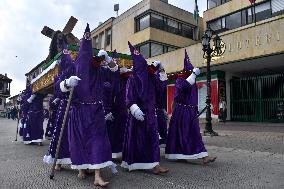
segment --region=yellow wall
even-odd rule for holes
[[[271,18],[257,23],[257,25],[252,24],[229,32],[224,33],[220,36],[226,45],[226,50],[224,54],[218,59],[213,61],[212,64],[220,64],[252,58],[277,53],[284,53],[284,44],[283,46],[284,38],[284,15],[279,16]],[[159,60],[163,62],[167,72],[174,72],[183,69],[184,47],[175,51],[170,52],[165,54],[150,58],[147,60],[150,62],[154,60]],[[191,61],[194,66],[199,67],[205,66],[203,55],[202,47],[200,43],[186,47]]]
[[[233,0],[226,3],[208,10],[203,12],[204,25],[204,29],[206,26],[206,22],[222,16],[236,11],[244,8],[250,6],[250,4],[249,0]],[[258,3],[266,0],[256,0],[256,3]]]

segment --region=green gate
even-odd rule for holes
[[[284,101],[284,74],[279,74],[277,75],[261,76],[257,77],[239,78],[235,78],[231,79],[230,83],[231,97],[231,119],[234,121],[257,122],[284,122],[283,118],[279,118],[279,107]]]

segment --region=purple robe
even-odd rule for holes
[[[58,104],[54,104],[53,102],[56,98],[56,96],[54,96],[49,99],[49,105],[51,113],[50,113],[51,115],[49,117],[48,122],[45,133],[45,138],[47,139],[51,139],[54,129],[55,122],[57,109],[58,108]]]
[[[56,113],[56,117],[54,122],[54,126],[55,126],[54,130],[50,144],[48,154],[44,156],[43,161],[46,163],[50,164],[54,162],[54,160],[58,143],[59,138],[62,127],[65,111],[67,106],[67,102],[69,97],[69,92],[65,93],[61,92],[60,89],[60,82],[65,80],[66,79],[75,72],[75,67],[70,56],[71,55],[65,55],[63,54],[59,65],[60,67],[60,74],[58,78],[54,84],[55,85],[54,90],[55,96],[60,99],[58,103],[58,105]],[[60,145],[59,150],[58,158],[56,163],[59,164],[71,164],[68,135],[68,123],[69,113],[67,119],[65,126],[64,127],[63,134]]]
[[[27,116],[28,110],[28,104],[26,104],[28,98],[27,91],[26,89],[21,95],[20,108],[20,123],[19,134],[23,139],[23,131],[24,127],[26,127]]]
[[[102,101],[103,97],[103,93],[104,77],[106,73],[106,69],[99,67],[95,68],[92,63],[92,49],[91,40],[83,38],[81,41],[80,47],[76,61],[75,60],[76,73],[72,73],[81,79],[76,87],[75,87],[71,106],[69,114],[68,131],[70,153],[72,164],[71,168],[76,169],[98,169],[113,165],[111,154],[111,147],[108,136],[105,119],[105,115]]]
[[[158,123],[158,128],[160,139],[160,144],[164,144],[166,143],[167,133],[167,120],[165,116],[164,110],[166,110],[167,104],[167,85],[164,85],[164,86],[161,90],[157,92],[157,94],[156,101],[157,99],[156,106],[156,111]]]
[[[175,90],[174,100],[175,106],[171,119],[169,127],[166,147],[165,152],[165,157],[169,159],[195,159],[202,158],[208,156],[208,154],[204,146],[200,132],[199,124],[199,120],[197,116],[198,94],[198,90],[196,84],[192,85],[188,83],[188,81],[182,78],[178,78],[176,81]]]
[[[25,144],[28,144],[36,142],[38,143],[43,141],[43,133],[44,135],[43,124],[44,119],[43,110],[43,103],[44,95],[40,94],[36,94],[36,96],[33,100],[32,103],[27,102],[24,102],[23,108],[28,111],[27,113],[26,126],[23,130],[23,140]],[[32,93],[31,85],[28,89],[27,93],[28,99]]]
[[[122,78],[119,73],[120,72],[116,72],[112,77],[111,84],[111,88],[109,88],[105,86],[104,99],[104,105],[106,113],[112,112],[114,119],[113,121],[106,121],[107,125],[108,134],[111,146],[112,154],[112,158],[118,158],[122,157],[122,152],[123,140],[125,129],[127,118],[127,109],[125,101],[126,87],[126,83],[128,78]],[[105,97],[109,97],[106,100]]]
[[[157,118],[155,110],[156,104],[156,94],[162,85],[160,80],[156,75],[152,75],[148,74],[146,69],[144,73],[143,82],[148,82],[143,86],[147,86],[147,95],[142,98],[138,93],[141,87],[138,77],[132,76],[128,79],[127,85],[126,96],[126,104],[129,109],[133,104],[137,104],[138,106],[145,115],[145,120],[141,122],[134,117],[131,113],[129,113],[124,136],[124,140],[122,156],[122,162],[121,166],[130,170],[141,169],[151,169],[158,165],[160,161],[160,153],[159,142],[158,127]],[[163,83],[166,85],[166,82],[161,82]]]

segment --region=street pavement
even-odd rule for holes
[[[203,137],[207,149],[210,154],[218,156],[217,160],[214,164],[202,165],[200,160],[185,162],[166,161],[164,157],[164,149],[161,149],[161,165],[170,168],[170,172],[165,175],[154,175],[147,171],[140,171],[128,172],[121,168],[117,174],[112,174],[109,169],[103,169],[103,177],[111,183],[108,188],[119,189],[133,188],[134,189],[152,189],[159,188],[163,189],[216,188],[222,188],[226,189],[237,188],[258,188],[284,189],[284,125],[259,124],[243,123],[238,124],[229,122],[225,124],[214,124],[214,129],[221,135],[217,137]],[[15,143],[16,121],[0,118],[0,189],[58,189],[97,188],[92,185],[93,180],[93,176],[89,176],[87,179],[82,181],[77,178],[77,171],[72,170],[67,166],[60,172],[56,172],[54,180],[50,180],[49,177],[51,166],[45,165],[42,161],[43,157],[47,152],[49,141],[45,141],[43,146],[29,145],[25,145],[19,141]],[[201,130],[203,130],[204,125],[201,125]]]

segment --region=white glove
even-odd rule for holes
[[[101,57],[99,56],[105,56],[105,60],[108,64],[112,59],[112,58],[108,56],[107,52],[105,50],[101,50],[99,51],[97,56]]]
[[[36,96],[37,95],[33,94],[29,97],[30,98],[26,100],[30,103],[32,103],[32,102]]]
[[[54,99],[52,103],[56,104],[60,99],[61,98],[56,98],[55,101]]]
[[[159,75],[159,79],[162,81],[166,81],[168,78],[166,73],[164,72],[160,72]]]
[[[194,67],[193,72],[196,76],[200,75],[200,69],[199,68],[195,68]]]
[[[133,104],[130,108],[131,113],[136,119],[140,121],[144,121],[144,117],[145,115],[140,109],[137,105],[138,104]]]
[[[121,75],[123,73],[131,72],[133,70],[123,67],[121,69],[120,67],[120,71]]]
[[[162,64],[161,63],[160,61],[155,61],[151,64],[154,65],[156,67]]]
[[[196,75],[195,74],[191,74],[186,80],[192,85],[196,82]]]
[[[114,118],[112,114],[112,112],[108,113],[105,117],[105,120],[112,121],[114,120]]]
[[[74,87],[78,85],[78,81],[82,80],[78,77],[76,76],[71,76],[70,78],[66,80],[66,82],[67,86],[72,87]]]

